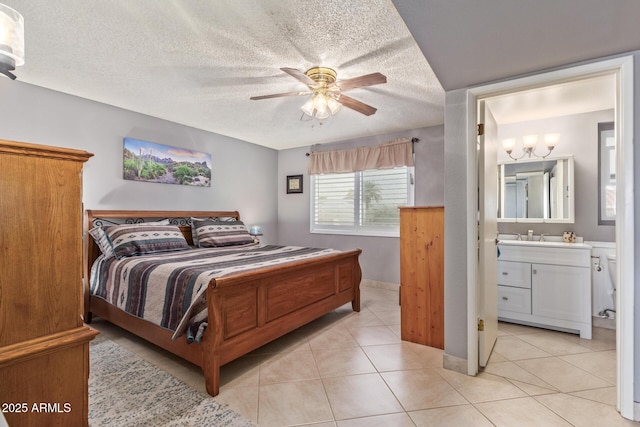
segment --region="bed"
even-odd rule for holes
[[[85,215],[84,276],[84,317],[89,324],[94,316],[98,316],[202,368],[208,393],[215,397],[219,392],[221,366],[345,304],[350,302],[354,311],[360,311],[359,287],[361,274],[358,258],[362,250],[337,251],[319,256],[241,271],[207,279],[204,297],[208,315],[206,328],[199,343],[191,343],[183,336],[175,338],[176,332],[129,313],[104,299],[91,293],[91,280],[92,266],[103,252],[87,232],[97,227],[124,224],[156,223],[163,220],[177,226],[189,245],[193,245],[192,218],[226,219],[240,221],[238,211],[160,211],[86,210]]]

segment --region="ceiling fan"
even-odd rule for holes
[[[386,76],[378,72],[348,79],[337,81],[337,74],[333,69],[325,67],[313,67],[305,72],[292,68],[282,68],[280,69],[308,86],[308,90],[251,97],[250,100],[257,100],[289,96],[312,95],[301,108],[306,115],[322,120],[337,112],[342,105],[367,116],[373,115],[377,110],[373,107],[346,95],[342,92],[357,88],[387,83]]]

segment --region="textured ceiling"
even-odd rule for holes
[[[26,64],[15,71],[20,81],[112,105],[273,148],[281,149],[443,124],[444,91],[392,3],[387,0],[305,0],[224,0],[212,1],[190,0],[122,0],[100,1],[72,0],[1,0],[23,14],[25,20]],[[349,96],[378,108],[376,115],[368,117],[345,108],[321,125],[316,121],[301,121],[300,107],[307,97],[292,97],[250,101],[250,96],[303,90],[307,87],[278,69],[285,66],[304,70],[317,65],[333,67],[341,80],[378,71],[387,76],[388,84],[350,90]]]

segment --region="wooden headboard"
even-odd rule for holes
[[[98,247],[91,236],[88,235],[87,231],[97,226],[106,226],[122,224],[133,224],[168,219],[170,224],[179,226],[187,241],[190,245],[193,244],[191,225],[191,218],[233,218],[240,221],[240,215],[238,211],[153,211],[131,210],[85,210],[85,216],[83,270],[85,293],[85,307],[88,303],[90,271],[94,262],[101,253]]]

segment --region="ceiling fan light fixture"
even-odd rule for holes
[[[312,67],[305,72],[305,75],[313,80],[318,83],[328,85],[336,82],[337,76],[336,71],[330,68],[326,67]]]
[[[318,120],[322,120],[327,119],[330,115],[330,111],[325,104],[324,106],[316,110],[316,114],[315,116]]]
[[[342,105],[335,98],[331,97],[329,97],[327,101],[327,105],[332,115],[335,115],[340,109]]]
[[[315,108],[314,102],[314,98],[312,95],[305,103],[300,109],[304,112],[303,113],[309,116],[313,116]]]
[[[318,120],[322,120],[327,119],[330,115],[329,111],[327,110],[323,111],[320,111],[316,112],[316,116],[315,116]]]
[[[16,66],[20,66],[24,64],[24,20],[21,14],[15,10],[5,5],[0,3],[0,72],[13,80],[17,77],[9,71],[14,70]]]
[[[351,78],[337,82],[337,73],[333,69],[325,67],[313,67],[304,72],[294,68],[286,67],[280,69],[307,86],[309,90],[257,96],[250,97],[251,100],[257,100],[300,95],[311,95],[304,104],[300,107],[304,114],[301,118],[302,121],[305,116],[322,120],[336,114],[344,106],[368,117],[376,113],[376,108],[343,94],[342,92],[358,88],[382,84],[387,82],[386,76],[378,72]]]
[[[314,96],[314,101],[313,101],[316,108],[317,109],[327,110],[327,96],[323,93],[319,93]]]
[[[305,103],[300,109],[307,115],[322,120],[326,119],[339,110],[340,104],[333,98],[325,93],[319,92],[315,92]]]

